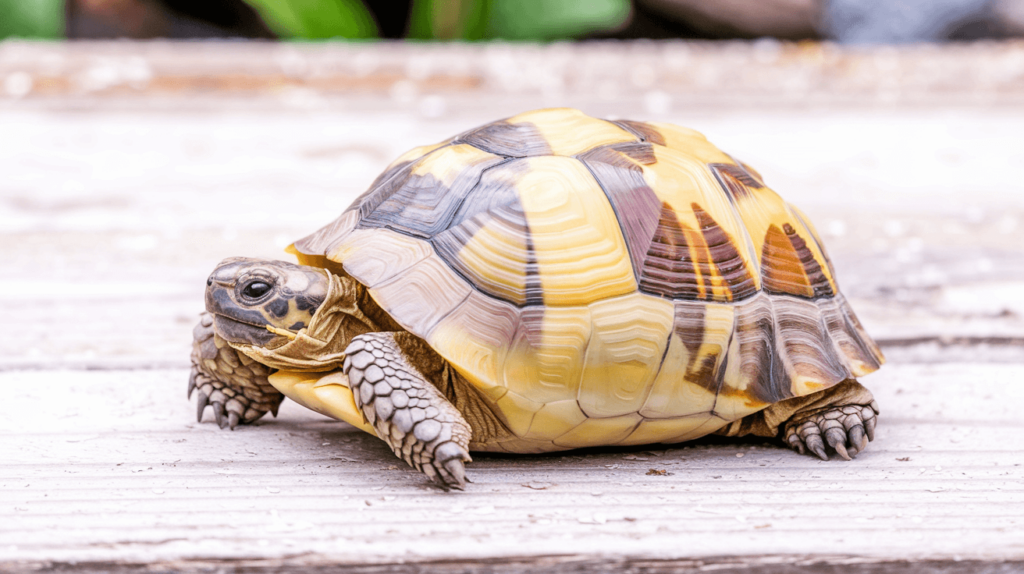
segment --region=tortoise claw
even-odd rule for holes
[[[860,425],[855,425],[848,432],[849,441],[852,446],[851,448],[855,451],[853,454],[862,451],[867,447],[868,441],[864,427]]]
[[[224,413],[224,407],[222,403],[218,402],[213,402],[212,404],[215,416],[216,422],[221,429],[225,428],[226,424]]]
[[[873,405],[845,405],[830,407],[796,416],[785,427],[785,441],[793,449],[802,454],[807,450],[813,453],[823,460],[828,460],[825,443],[841,457],[846,460],[850,460],[865,449],[870,441],[874,440],[874,431],[877,420],[877,411]]]
[[[202,422],[204,411],[206,407],[209,403],[209,399],[205,393],[200,392],[197,399],[197,422]]]
[[[187,398],[190,399],[197,385],[196,378],[199,372],[193,367],[190,374],[187,394]]]
[[[846,460],[852,460],[844,444],[847,438],[845,432],[840,428],[831,428],[826,432],[825,437],[828,443],[840,456]]]
[[[228,415],[228,425],[229,429],[233,431],[239,422],[239,415],[235,412],[230,412]]]

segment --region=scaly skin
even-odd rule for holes
[[[464,489],[466,481],[464,463],[471,460],[468,450],[472,430],[461,414],[419,370],[410,364],[404,352],[395,342],[393,333],[370,333],[355,337],[347,348],[344,366],[356,403],[367,420],[398,457],[423,473],[444,488]]]
[[[879,411],[877,403],[873,401],[866,405],[835,405],[797,414],[785,424],[785,441],[792,448],[801,454],[810,451],[823,460],[828,461],[825,443],[845,460],[849,460],[867,447],[869,441],[874,440],[874,431]]]
[[[269,384],[267,377],[275,371],[234,350],[214,332],[213,317],[210,313],[203,313],[194,331],[193,351],[191,355],[192,369],[189,380],[188,395],[190,399],[193,391],[198,391],[197,408],[197,419],[200,423],[207,405],[212,406],[218,425],[222,428],[228,427],[233,430],[239,423],[250,423],[259,419],[267,412],[272,412],[275,416],[284,396]]]

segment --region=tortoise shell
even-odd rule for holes
[[[717,149],[698,132],[668,124],[599,120],[572,109],[551,109],[526,113],[480,127],[440,144],[417,148],[401,156],[334,222],[293,246],[304,263],[324,255],[366,286],[373,299],[403,327],[426,341],[483,395],[517,438],[501,443],[472,445],[480,450],[541,451],[601,445],[683,441],[707,434],[778,401],[813,393],[877,369],[884,359],[840,293],[822,243],[807,218],[766,186],[757,172]]]

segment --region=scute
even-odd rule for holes
[[[338,266],[366,285],[371,295],[399,324],[427,342],[486,397],[515,438],[473,445],[480,450],[535,452],[587,446],[681,441],[706,434],[778,401],[815,392],[877,369],[884,359],[840,293],[822,243],[806,217],[775,194],[755,171],[717,149],[697,132],[668,124],[593,119],[573,109],[531,112],[480,127],[441,144],[419,148],[402,156],[336,221],[294,245],[301,262]]]

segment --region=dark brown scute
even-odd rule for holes
[[[661,133],[657,131],[654,127],[649,124],[643,122],[627,120],[620,120],[610,122],[639,137],[642,141],[663,146],[666,146],[666,141]]]
[[[757,291],[755,281],[739,251],[729,234],[719,226],[715,220],[696,203],[692,203],[691,206],[696,216],[713,262],[717,269],[720,276],[724,279],[730,290],[734,301],[741,300],[754,295]]]
[[[642,168],[629,158],[646,160],[648,155],[653,159],[649,144],[627,144],[620,146],[608,146],[595,149],[577,157],[590,171],[606,195],[618,220],[631,260],[635,276],[638,280],[660,216],[661,203],[644,178]]]
[[[513,124],[506,121],[499,121],[481,127],[460,136],[454,141],[458,143],[466,143],[490,153],[506,157],[525,157],[545,155],[552,155],[552,151],[546,140],[533,124],[528,122]]]
[[[739,165],[723,163],[710,163],[709,167],[722,188],[727,194],[731,201],[748,196],[750,193],[749,189],[759,189],[764,187],[760,180],[749,173]]]
[[[681,223],[670,205],[663,203],[655,231],[642,265],[639,281],[639,289],[643,292],[672,299],[697,300],[701,298],[700,279],[697,268],[693,260],[687,238],[688,228]]]

